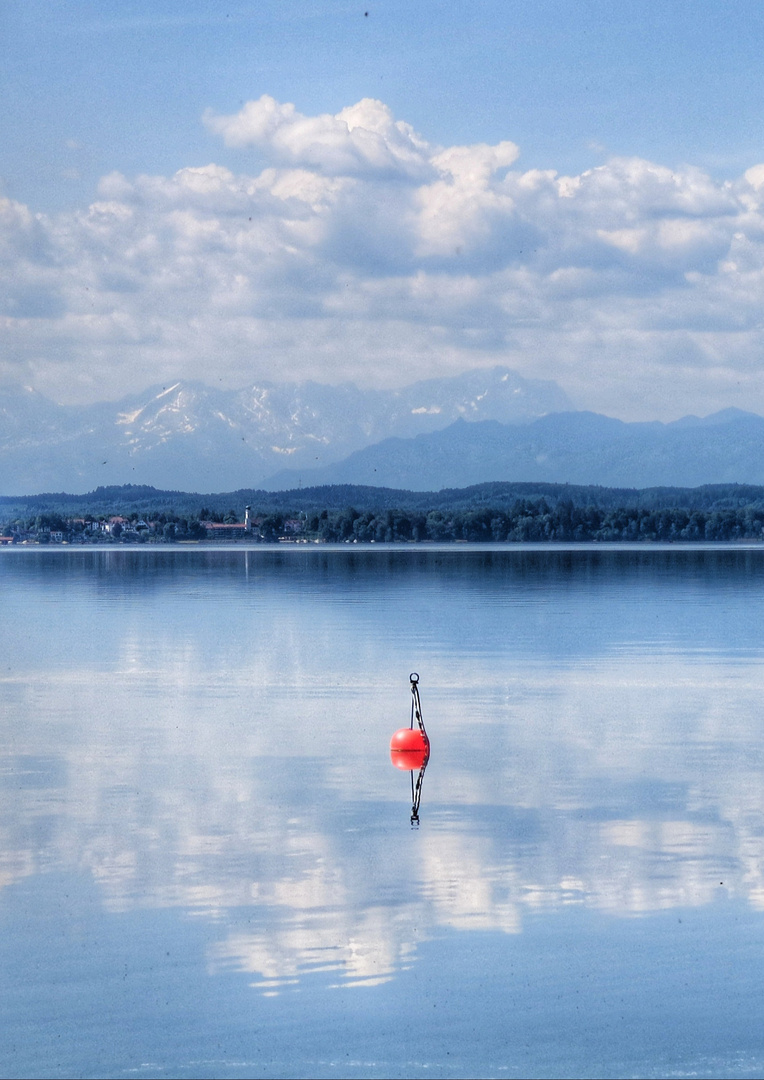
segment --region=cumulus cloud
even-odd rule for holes
[[[223,137],[226,144],[233,147],[256,147],[278,163],[316,168],[330,175],[383,175],[421,178],[432,172],[429,162],[430,148],[407,123],[395,121],[389,108],[378,100],[365,99],[335,115],[305,116],[297,112],[293,104],[282,104],[265,94],[259,100],[248,102],[236,115],[218,116],[208,109],[203,119],[209,130]]]
[[[753,163],[743,176],[719,182],[693,166],[674,169],[637,158],[613,159],[576,177],[518,167],[518,148],[511,142],[444,147],[430,144],[380,102],[368,98],[334,115],[307,116],[265,95],[229,117],[206,113],[205,124],[228,144],[257,150],[266,167],[238,173],[216,164],[183,168],[171,177],[106,175],[91,207],[47,217],[8,199],[0,201],[0,317],[4,341],[0,378],[30,384],[62,401],[94,400],[178,376],[241,385],[254,378],[305,378],[391,385],[493,363],[510,363],[527,375],[557,379],[580,405],[628,417],[667,416],[736,404],[763,410],[761,305],[764,276],[764,165]]]

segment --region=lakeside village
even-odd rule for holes
[[[184,517],[169,510],[67,518],[52,512],[0,522],[0,547],[15,545],[56,544],[231,543],[238,542],[320,543],[611,542],[697,542],[764,541],[764,499],[717,509],[575,506],[571,500],[561,500],[553,505],[543,499],[515,499],[509,507],[437,507],[421,511],[394,509],[318,509],[254,514],[247,506],[242,520],[233,509],[224,514],[203,508]]]
[[[198,518],[187,519],[164,513],[145,521],[138,514],[89,517],[62,518],[56,515],[39,515],[33,520],[9,522],[2,529],[0,545],[132,543],[161,543],[176,542],[197,543],[201,541],[228,542],[239,540],[293,542],[308,542],[302,537],[306,524],[305,518],[284,518],[278,514],[259,519],[252,516],[250,507],[246,507],[244,521],[237,521],[234,510],[225,515],[214,515],[202,510]]]

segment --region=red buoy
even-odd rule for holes
[[[401,728],[392,736],[390,744],[391,760],[395,767],[404,771],[411,771],[420,769],[426,762],[429,756],[429,741],[424,733],[420,729]]]

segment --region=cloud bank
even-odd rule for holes
[[[263,377],[391,386],[495,363],[510,364],[527,376],[556,379],[580,405],[631,419],[703,412],[733,404],[764,411],[762,300],[764,289],[764,164],[753,164],[742,177],[720,182],[692,165],[674,169],[638,158],[613,159],[576,177],[520,167],[515,144],[434,147],[379,101],[367,99],[332,115],[306,116],[266,95],[230,115],[204,114],[204,125],[229,146],[252,151],[252,172],[237,173],[217,164],[185,168],[170,177],[106,175],[93,205],[76,212],[47,217],[9,199],[0,199],[0,322],[3,340],[0,380],[33,386],[62,402],[96,401],[178,376],[235,386]]]

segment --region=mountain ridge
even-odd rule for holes
[[[341,510],[352,507],[359,511],[395,509],[408,512],[438,509],[474,510],[512,508],[516,503],[547,502],[551,507],[562,503],[601,509],[629,508],[655,510],[679,508],[710,511],[764,506],[764,485],[716,484],[697,487],[613,488],[595,485],[493,482],[464,488],[445,489],[435,492],[421,492],[356,485],[340,485],[271,492],[261,489],[238,489],[234,491],[211,493],[164,491],[145,485],[118,485],[98,488],[85,494],[59,492],[0,497],[0,516],[53,513],[102,515],[131,512],[156,512],[198,513],[203,509],[225,513],[232,509],[241,518],[244,506],[250,505],[255,512]]]
[[[54,405],[34,390],[15,388],[0,393],[0,475],[4,491],[124,483],[136,479],[165,488],[252,486],[289,463],[303,467],[323,466],[391,435],[405,437],[443,427],[461,415],[476,420],[495,418],[524,424],[550,411],[570,408],[570,402],[556,383],[526,379],[507,367],[493,367],[446,378],[416,382],[396,390],[363,390],[348,382],[332,387],[314,382],[296,383],[260,382],[238,390],[220,389],[202,383],[178,381],[112,402],[103,402],[81,408]]]
[[[724,410],[693,422],[627,422],[586,411],[549,414],[520,427],[491,420],[466,423],[458,421],[437,432],[421,434],[412,439],[391,438],[351,454],[347,459],[319,470],[281,470],[262,485],[269,490],[279,490],[302,483],[307,485],[353,483],[417,490],[434,490],[497,481],[567,483],[639,488],[662,486],[695,487],[712,483],[764,484],[764,417],[739,410]]]
[[[81,408],[54,405],[33,390],[11,390],[0,394],[0,492],[81,490],[133,481],[169,491],[278,490],[308,486],[348,484],[417,491],[463,488],[487,482],[569,483],[629,488],[664,486],[695,487],[710,483],[764,483],[764,417],[731,407],[705,417],[687,416],[670,422],[650,421],[628,422],[586,410],[574,411],[556,384],[526,380],[510,369],[497,367],[412,384],[397,390],[363,390],[349,383],[338,385],[263,382],[238,390],[222,390],[199,383],[174,382],[124,399]]]

